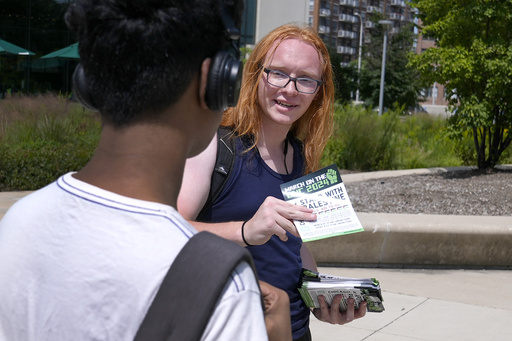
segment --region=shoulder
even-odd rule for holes
[[[178,210],[187,220],[194,220],[197,216],[207,200],[211,184],[211,178],[215,165],[217,154],[218,139],[216,134],[206,149],[198,155],[192,158],[187,159],[184,171],[181,189],[178,198]]]
[[[254,274],[251,267],[245,262],[241,262],[233,272],[225,286],[203,336],[203,340],[232,340],[236,339],[245,340],[267,340],[267,336],[262,305],[260,290]]]
[[[7,210],[4,216],[0,221],[6,222],[12,218],[16,221],[18,226],[23,221],[30,221],[31,219],[38,220],[38,215],[44,213],[48,210],[53,211],[57,200],[66,200],[66,193],[59,188],[56,184],[56,182],[54,182],[34,192],[22,192],[12,193],[11,198],[14,202]]]
[[[256,294],[259,298],[260,294],[260,290],[254,273],[252,269],[248,263],[244,261],[239,264],[235,269],[231,275],[230,281],[224,290],[224,293],[228,295],[241,293],[246,292],[252,294]]]

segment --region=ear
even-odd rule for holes
[[[200,74],[199,95],[199,102],[201,106],[204,110],[209,108],[206,102],[206,91],[208,78],[210,67],[212,60],[211,58],[207,58],[202,62],[201,67]]]

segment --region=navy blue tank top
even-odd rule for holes
[[[219,197],[204,214],[202,221],[216,222],[239,221],[251,219],[267,196],[272,196],[283,200],[280,185],[303,175],[303,165],[302,144],[297,140],[289,139],[294,151],[293,164],[293,169],[290,175],[276,173],[262,160],[256,148],[248,152],[242,153],[250,141],[246,138],[237,138],[235,163],[227,183]],[[283,242],[275,235],[264,245],[247,247],[254,259],[259,278],[287,292],[290,299],[291,320],[294,340],[300,337],[308,330],[310,310],[304,303],[297,289],[299,284],[302,266],[300,251],[303,240],[288,233],[288,241]]]

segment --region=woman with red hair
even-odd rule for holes
[[[334,90],[332,68],[327,48],[312,28],[293,25],[284,25],[272,31],[258,43],[244,67],[243,79],[238,105],[224,113],[221,125],[229,129],[229,138],[234,139],[234,165],[229,171],[227,182],[219,196],[205,207],[210,190],[217,154],[218,143],[225,143],[215,138],[206,150],[198,156],[187,161],[182,188],[179,196],[178,209],[199,230],[207,230],[247,247],[253,256],[260,279],[286,291],[290,298],[291,321],[294,340],[310,340],[309,323],[310,310],[303,302],[297,289],[302,268],[316,269],[316,264],[311,254],[303,244],[292,220],[316,220],[312,210],[284,202],[279,185],[318,170],[321,156],[332,130],[334,106]],[[331,308],[321,300],[321,308],[313,310],[314,315],[321,320],[338,324],[344,324],[356,318],[364,316],[366,308],[364,304],[356,311],[352,300],[348,310],[343,313],[338,310],[340,297],[336,297]]]

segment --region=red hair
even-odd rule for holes
[[[317,94],[306,112],[292,126],[290,130],[291,135],[302,141],[304,145],[305,172],[309,173],[319,169],[320,159],[328,140],[332,133],[334,109],[334,89],[332,68],[328,51],[322,40],[311,27],[300,27],[296,25],[283,25],[273,30],[257,44],[244,67],[243,78],[239,101],[236,107],[228,109],[224,114],[221,125],[232,127],[237,134],[254,136],[254,143],[250,149],[255,147],[259,139],[259,130],[261,126],[261,119],[262,111],[258,98],[258,87],[259,81],[262,76],[267,54],[274,45],[274,52],[281,42],[287,39],[297,39],[309,43],[318,51],[322,67],[322,82]]]

